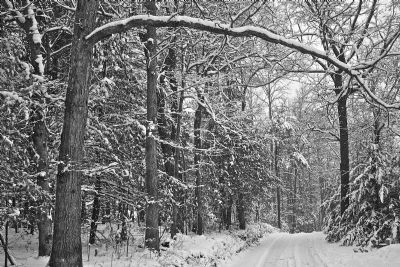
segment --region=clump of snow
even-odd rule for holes
[[[21,61],[20,62],[20,63],[24,70],[25,74],[25,79],[29,79],[31,73],[30,72],[30,67],[28,63]]]
[[[43,57],[40,53],[36,58],[35,61],[38,65],[40,74],[43,75],[44,71]]]
[[[20,103],[24,102],[24,99],[17,94],[16,92],[10,91],[0,91],[0,95],[2,95],[7,99],[5,99],[6,104],[11,105],[15,104],[15,102],[19,102]]]

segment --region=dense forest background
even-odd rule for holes
[[[400,8],[396,1],[191,1],[51,1],[1,0],[0,19],[0,223],[10,222],[16,229],[22,225],[39,234],[39,255],[51,255],[50,263],[56,266],[63,257],[78,263],[81,246],[81,226],[89,229],[91,245],[98,241],[97,224],[111,222],[120,225],[117,239],[126,241],[129,234],[127,225],[133,222],[142,228],[146,247],[159,250],[159,235],[194,232],[200,235],[206,232],[237,228],[244,229],[249,222],[267,222],[290,232],[325,230],[328,240],[361,245],[378,244],[388,239],[400,242],[400,209],[399,104]],[[67,251],[76,251],[75,256],[66,255]]]

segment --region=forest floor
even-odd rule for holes
[[[260,240],[267,235],[278,231],[277,229],[268,224],[257,224],[251,225],[245,230],[218,231],[206,233],[205,235],[199,236],[189,233],[189,235],[178,234],[175,240],[170,240],[168,233],[163,233],[162,242],[169,242],[169,247],[162,247],[160,256],[143,248],[143,228],[132,225],[129,231],[130,240],[116,245],[115,238],[119,230],[116,225],[107,224],[103,225],[98,225],[98,231],[100,239],[96,245],[88,246],[88,229],[82,228],[83,264],[86,267],[107,267],[126,267],[195,266],[220,266],[226,264],[237,254],[259,244]],[[27,233],[25,229],[19,229],[19,233],[15,233],[14,229],[9,229],[9,250],[19,266],[36,267],[45,267],[48,261],[49,257],[37,257],[38,240],[37,235],[31,235]],[[4,251],[0,249],[0,266],[2,266],[4,259]]]
[[[96,245],[89,247],[87,243],[87,235],[84,228],[82,237],[83,247],[83,262],[85,267],[103,266],[128,267],[138,266],[142,267],[177,266],[211,266],[242,267],[263,266],[270,267],[291,266],[331,267],[400,267],[400,244],[372,250],[367,253],[360,252],[357,248],[340,246],[339,243],[328,243],[323,233],[319,232],[291,234],[279,232],[273,227],[267,224],[250,225],[246,231],[237,230],[208,233],[202,236],[190,235],[178,235],[176,240],[169,240],[166,236],[161,240],[170,242],[169,247],[164,247],[158,256],[139,246],[143,243],[141,229],[131,229],[130,233],[134,242],[123,243],[116,247],[112,237],[117,231],[110,225],[102,225],[100,232],[105,238]],[[17,262],[18,266],[37,267],[45,267],[48,261],[48,257],[37,257],[37,236],[28,234],[21,228],[18,234],[10,230],[9,244],[11,253]],[[4,261],[4,252],[0,250],[0,266]]]
[[[262,241],[260,245],[249,250],[234,257],[231,262],[227,263],[225,267],[241,267],[245,266],[262,267],[293,267],[297,266],[324,267],[400,267],[400,244],[396,244],[367,252],[362,252],[358,249],[354,247],[350,247],[340,246],[339,243],[328,243],[325,239],[324,233],[319,232],[311,233],[299,233],[295,234],[281,233],[275,233],[268,236]]]

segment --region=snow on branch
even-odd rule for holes
[[[251,26],[232,27],[227,24],[223,24],[218,21],[212,21],[186,16],[164,16],[142,15],[137,15],[128,18],[108,23],[97,28],[84,38],[91,43],[95,43],[113,34],[125,32],[132,28],[144,26],[163,27],[186,27],[210,32],[219,34],[223,34],[235,37],[249,37],[254,36],[269,42],[279,44],[296,50],[302,53],[307,54],[326,60],[338,68],[350,73],[351,67],[345,63],[341,62],[337,58],[327,55],[326,52],[308,45],[281,36],[261,27]]]
[[[113,34],[125,32],[133,28],[142,26],[165,27],[185,27],[214,33],[227,35],[235,37],[257,37],[268,42],[282,45],[300,52],[328,62],[332,65],[353,77],[359,82],[363,90],[364,95],[372,99],[372,101],[385,108],[396,109],[400,109],[400,103],[390,104],[386,103],[378,97],[370,90],[362,77],[362,72],[358,70],[350,65],[343,62],[333,56],[328,55],[325,51],[316,48],[310,45],[304,44],[295,40],[289,39],[274,33],[267,29],[255,26],[249,26],[232,27],[228,24],[224,24],[218,21],[213,21],[185,16],[179,16],[175,15],[171,16],[136,15],[128,18],[111,22],[97,28],[84,38],[90,43],[94,44],[108,37]]]

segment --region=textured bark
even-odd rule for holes
[[[348,95],[344,95],[338,100],[337,105],[339,128],[340,150],[340,175],[341,187],[340,206],[341,216],[349,206],[349,195],[348,197],[349,189],[349,177],[350,179],[349,170],[349,139],[348,134],[347,111],[347,101]],[[336,73],[336,74],[332,76],[334,81],[335,89],[336,94],[340,94],[343,89],[343,79],[340,73]]]
[[[49,192],[48,169],[48,158],[47,135],[47,131],[44,120],[42,110],[36,109],[32,117],[34,122],[34,131],[32,136],[33,144],[36,153],[39,157],[37,165],[37,184],[41,187],[44,192]],[[51,251],[52,239],[52,224],[51,220],[48,215],[49,211],[40,209],[38,213],[39,217],[38,225],[39,241],[39,249],[38,247],[39,256],[49,256]]]
[[[202,148],[201,133],[201,127],[203,111],[204,108],[202,104],[204,103],[204,97],[201,92],[198,92],[198,99],[199,103],[195,113],[194,128],[194,145],[196,150],[194,154],[194,163],[196,170],[196,187],[195,191],[196,207],[196,232],[198,235],[202,235],[204,231],[203,227],[202,208],[203,210],[202,195],[201,185],[202,183],[200,165],[200,160],[201,158],[199,150]]]
[[[146,36],[146,50],[147,76],[147,118],[148,124],[146,128],[146,190],[149,200],[147,204],[146,215],[145,245],[150,249],[159,251],[159,232],[158,225],[159,217],[158,196],[157,149],[155,137],[157,121],[157,58],[156,60],[157,37],[156,28],[148,25]],[[155,1],[146,1],[146,7],[149,11],[149,13],[154,15],[156,11]]]
[[[349,189],[349,151],[347,119],[347,97],[342,97],[338,102],[338,109],[339,125],[340,129],[339,133],[340,139],[340,163],[341,197],[341,201],[340,205],[341,209],[341,214],[343,214],[349,205],[349,195],[348,197]]]
[[[89,242],[90,244],[94,244],[96,240],[97,225],[98,219],[99,221],[100,209],[100,196],[99,196],[101,189],[101,180],[99,176],[98,177],[97,175],[95,188],[96,192],[94,197],[92,214],[91,219],[91,226],[90,231]]]
[[[83,157],[84,136],[85,132],[87,118],[90,69],[92,58],[92,45],[85,42],[83,37],[94,28],[98,1],[92,0],[79,0],[75,14],[75,24],[71,55],[69,77],[65,105],[64,123],[61,138],[59,157],[59,162],[56,187],[56,198],[54,222],[54,236],[52,250],[49,265],[51,267],[76,266],[82,266],[81,222],[80,218],[81,214],[81,178],[82,174],[79,170]]]
[[[377,107],[374,107],[373,110],[374,126],[373,124],[374,129],[373,138],[373,143],[379,147],[377,148],[379,148],[381,136],[381,132],[385,124],[381,122],[381,109]]]

